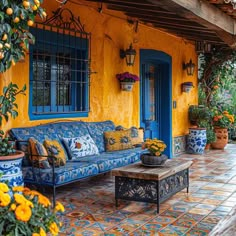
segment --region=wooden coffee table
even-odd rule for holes
[[[164,165],[160,167],[149,167],[143,166],[140,162],[126,166],[118,168],[112,170],[112,175],[115,176],[115,194],[116,206],[118,206],[118,199],[137,201],[155,203],[157,204],[157,213],[159,213],[160,203],[164,201],[176,193],[180,191],[185,188],[187,188],[187,192],[188,194],[189,180],[189,168],[193,161],[180,160],[176,159],[172,159],[166,161]]]

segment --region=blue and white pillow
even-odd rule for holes
[[[72,138],[63,138],[63,141],[68,151],[68,153],[70,157],[70,159],[75,160],[81,157],[87,156],[90,155],[94,155],[99,154],[98,148],[97,147],[94,141],[89,134],[83,136]]]

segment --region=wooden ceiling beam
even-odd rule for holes
[[[228,45],[231,47],[236,47],[236,21],[217,8],[213,6],[209,3],[204,1],[196,0],[148,0],[146,1],[154,4],[154,5],[173,12],[177,12],[181,16],[192,21],[194,21],[210,29],[215,31],[220,38]]]

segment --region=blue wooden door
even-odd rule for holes
[[[160,72],[161,66],[156,63],[148,62],[146,62],[142,64],[142,99],[142,115],[141,126],[145,128],[144,137],[147,138],[159,138],[160,133],[159,129],[160,107],[160,98],[159,94],[160,84]]]

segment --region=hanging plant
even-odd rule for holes
[[[43,0],[1,0],[0,3],[0,72],[4,72],[12,65],[13,65],[21,59],[25,57],[25,54],[29,47],[29,43],[34,43],[34,36],[29,32],[29,28],[34,25],[35,18],[38,14],[42,18],[46,17],[46,14],[44,10],[41,6]]]

